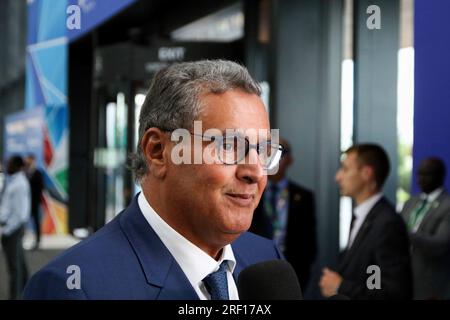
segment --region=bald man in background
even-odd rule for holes
[[[444,189],[444,183],[446,170],[444,162],[440,158],[432,157],[424,160],[420,163],[417,174],[417,181],[422,192],[407,201],[401,213],[407,224],[411,243],[412,267],[414,283],[414,299],[450,299],[450,196]]]
[[[310,278],[311,268],[316,256],[317,250],[315,206],[314,194],[309,190],[287,178],[286,171],[290,167],[294,160],[289,142],[285,139],[280,138],[280,144],[285,147],[285,155],[280,161],[278,173],[268,176],[268,183],[262,198],[255,212],[250,231],[270,239],[273,239],[285,256],[287,261],[291,263],[295,270],[299,279],[302,289],[306,290]]]

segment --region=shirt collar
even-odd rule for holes
[[[422,200],[427,199],[427,202],[430,203],[435,201],[440,195],[443,191],[443,189],[444,188],[440,187],[428,194],[422,192],[420,195],[420,197]]]
[[[9,175],[11,179],[14,179],[20,176],[22,176],[20,175],[24,173],[22,171],[18,171],[13,174]]]
[[[360,218],[364,219],[377,202],[381,199],[382,195],[382,193],[378,193],[374,195],[367,199],[356,207],[354,209],[354,213],[357,219],[361,219]]]
[[[15,173],[8,176],[7,175],[7,180],[9,183],[13,183],[11,182],[18,180],[16,179],[22,176],[24,176],[24,172],[23,171],[19,171]]]
[[[138,197],[138,204],[145,218],[152,228],[175,259],[193,286],[199,286],[203,279],[212,272],[217,271],[224,260],[228,260],[228,268],[232,274],[236,265],[236,260],[230,243],[223,248],[221,257],[218,262],[176,231],[159,216],[150,205],[141,191]]]

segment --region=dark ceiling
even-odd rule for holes
[[[170,32],[188,23],[221,9],[237,2],[239,2],[235,0],[151,0],[139,0],[100,26],[96,31],[97,40],[99,45],[111,44],[115,42],[130,41],[141,44],[147,45],[154,39],[168,39]]]

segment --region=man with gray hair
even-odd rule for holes
[[[250,226],[254,210],[257,206],[267,181],[267,173],[276,168],[283,153],[283,147],[271,136],[268,115],[260,96],[260,88],[244,67],[229,61],[216,60],[174,64],[155,74],[140,115],[138,151],[133,157],[132,166],[142,190],[125,210],[98,232],[58,257],[34,276],[27,285],[24,296],[28,299],[209,299],[239,299],[235,280],[242,269],[255,263],[281,258],[281,254],[271,241],[246,232]]]

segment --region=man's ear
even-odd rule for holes
[[[366,181],[375,180],[375,173],[373,167],[366,165],[365,164],[362,168],[362,175],[363,177]]]
[[[167,154],[169,154],[166,149],[168,148],[169,144],[168,145],[169,140],[164,132],[157,128],[149,128],[145,133],[141,141],[141,149],[147,162],[150,174],[158,178],[163,178],[166,174],[168,162]]]

